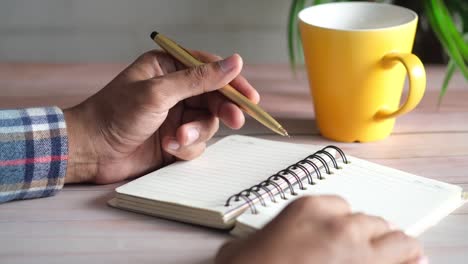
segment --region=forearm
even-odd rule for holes
[[[0,202],[49,196],[54,194],[63,187],[68,157],[68,140],[63,112],[58,108],[52,106],[47,108],[35,108],[12,110],[0,110]]]

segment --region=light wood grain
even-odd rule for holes
[[[68,185],[56,197],[14,202],[0,205],[0,257],[2,263],[130,263],[209,263],[217,249],[229,236],[225,233],[210,229],[122,211],[110,208],[105,204],[119,184],[98,186],[90,185]],[[415,111],[397,120],[394,133],[387,140],[363,144],[356,143],[346,144],[333,142],[320,137],[314,122],[314,115],[305,74],[302,70],[295,79],[286,65],[255,65],[244,68],[244,74],[260,92],[263,106],[278,117],[283,125],[294,135],[292,139],[279,138],[252,120],[248,120],[245,128],[234,133],[254,135],[264,138],[310,144],[334,144],[343,148],[347,153],[389,166],[423,176],[456,184],[468,190],[468,85],[458,73],[455,78],[441,106],[437,108],[438,88],[443,76],[443,67],[428,67],[428,90],[422,102]],[[0,64],[0,107],[20,107],[46,105],[72,106],[103,87],[111,78],[126,66],[118,64],[64,65],[40,64]],[[465,263],[468,258],[468,206],[464,206],[422,235],[421,239],[432,263]],[[234,132],[222,127],[215,141],[220,137]]]

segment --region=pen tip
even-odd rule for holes
[[[282,135],[285,136],[289,137],[290,139],[290,136],[286,130],[284,128],[280,127],[279,129]]]
[[[153,39],[159,34],[159,33],[155,31],[153,31],[150,36],[152,40]]]

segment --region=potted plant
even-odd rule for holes
[[[428,22],[431,28],[448,56],[448,60],[446,72],[444,80],[441,86],[439,97],[439,104],[447,90],[448,85],[455,71],[459,70],[468,82],[468,2],[465,0],[426,0],[406,1],[399,3],[395,0],[377,0],[373,2],[382,2],[394,4],[417,4],[423,12],[424,19]],[[291,6],[289,15],[288,36],[288,45],[290,62],[294,70],[296,64],[302,60],[302,46],[297,24],[298,20],[297,15],[301,10],[310,5],[314,5],[332,2],[348,2],[345,0],[293,0]],[[406,6],[411,8],[413,6]]]

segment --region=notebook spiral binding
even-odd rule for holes
[[[295,170],[299,170],[303,171],[307,178],[308,184],[312,185],[316,184],[312,176],[315,172],[316,179],[320,180],[324,179],[318,165],[313,162],[313,160],[317,160],[323,165],[326,174],[332,174],[328,163],[320,154],[327,156],[331,160],[332,164],[335,169],[341,169],[336,159],[327,149],[333,149],[338,152],[345,165],[350,163],[346,157],[345,153],[339,148],[333,145],[329,145],[311,155],[310,155],[296,163],[272,175],[265,180],[242,191],[229,197],[226,201],[225,206],[228,207],[233,199],[237,202],[241,199],[245,200],[253,214],[257,214],[257,210],[254,203],[254,199],[257,198],[262,206],[266,206],[266,202],[262,194],[258,191],[263,190],[272,202],[276,202],[275,194],[268,186],[273,186],[277,191],[281,199],[285,200],[287,199],[285,191],[276,181],[282,180],[286,183],[291,195],[298,195],[293,186],[297,182],[299,190],[305,190],[303,182]],[[284,177],[289,174],[295,179],[291,182],[288,178]],[[313,172],[305,167],[306,164],[310,165],[313,169]],[[251,194],[252,194],[256,197],[252,198]]]

